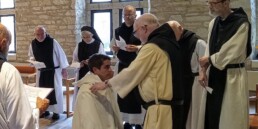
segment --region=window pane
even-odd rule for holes
[[[12,41],[9,48],[9,52],[15,52],[15,44],[16,46],[15,41],[14,36],[15,38],[14,31],[14,16],[1,16],[1,23],[7,27],[10,31],[12,35]]]
[[[97,32],[104,45],[105,52],[106,51],[110,51],[110,47],[109,46],[111,39],[110,40],[111,30],[110,32],[111,28],[111,13],[109,12],[95,12],[97,13],[93,13],[93,22],[94,20],[93,26]]]
[[[142,15],[142,11],[140,10],[136,10],[137,17],[136,18],[136,19],[140,16]],[[124,19],[121,15],[122,20],[121,18],[122,24],[124,21]],[[121,9],[121,11],[122,11],[122,10]],[[123,14],[122,13],[122,15],[123,15]]]
[[[92,2],[111,2],[111,0],[92,0]]]
[[[14,8],[14,0],[0,0],[0,7],[1,9],[8,8]]]
[[[121,2],[125,2],[138,1],[143,1],[141,0],[118,0]]]

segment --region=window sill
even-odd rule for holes
[[[9,53],[7,57],[7,60],[10,61],[16,61],[16,53],[12,53],[12,54]]]

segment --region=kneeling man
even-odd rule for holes
[[[94,54],[89,58],[88,65],[90,70],[82,79],[77,82],[78,87],[80,87],[77,98],[74,113],[73,123],[72,125],[73,129],[121,129],[123,128],[121,120],[119,108],[115,98],[113,90],[111,88],[107,88],[104,90],[98,91],[98,93],[94,94],[89,90],[92,85],[97,82],[103,82],[113,77],[113,72],[111,68],[111,60],[108,56],[100,54]]]

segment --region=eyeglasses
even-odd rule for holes
[[[206,0],[206,4],[209,5],[213,6],[220,3],[224,2],[226,0],[223,0],[215,2],[207,1]]]
[[[136,37],[137,36],[135,36],[137,32],[140,28],[145,29],[147,30],[147,26],[149,25],[144,25],[139,27],[133,31],[133,35]]]
[[[137,31],[138,31],[140,27],[137,28],[137,29],[133,31],[133,32],[134,37]]]
[[[135,14],[125,14],[121,17],[126,18],[124,17],[133,18],[135,17]]]

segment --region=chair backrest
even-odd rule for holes
[[[24,65],[15,65],[16,69],[21,73],[35,73],[36,71],[35,67],[34,66]]]

